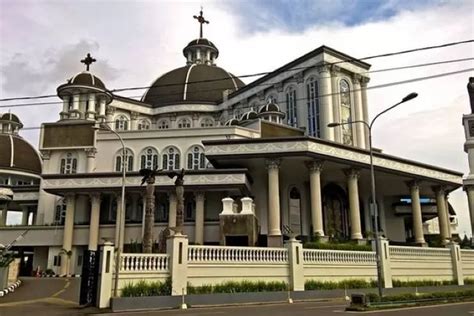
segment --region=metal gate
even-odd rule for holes
[[[81,276],[80,294],[79,303],[81,305],[85,305],[96,306],[97,297],[97,293],[99,277],[100,255],[100,251],[85,250],[84,253],[84,258]]]

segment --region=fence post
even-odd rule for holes
[[[462,267],[461,260],[461,255],[460,246],[454,242],[449,242],[448,247],[450,250],[451,258],[452,260],[453,278],[457,283],[459,285],[464,285],[464,280]]]
[[[288,251],[289,268],[290,284],[290,289],[294,291],[304,291],[305,280],[304,279],[304,273],[303,250],[302,245],[300,241],[292,237],[285,244]]]
[[[187,236],[177,233],[168,238],[167,243],[167,252],[169,256],[170,263],[169,264],[170,274],[172,287],[171,291],[171,295],[176,296],[187,295],[187,284],[188,240]]]
[[[114,245],[110,242],[105,242],[101,250],[100,261],[99,276],[98,289],[97,293],[98,297],[97,300],[99,308],[105,308],[110,307],[110,300],[112,296],[112,289],[114,269]]]
[[[379,253],[380,257],[381,274],[382,278],[382,284],[383,288],[393,288],[392,281],[392,275],[391,270],[390,255],[389,244],[388,240],[382,237],[378,237],[380,238],[380,249]],[[372,248],[375,252],[376,243],[373,239]]]

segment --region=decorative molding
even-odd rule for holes
[[[360,84],[362,79],[362,76],[359,74],[353,74],[352,78],[353,82],[353,84]]]
[[[140,113],[138,112],[132,111],[131,114],[131,120],[137,120],[139,116]]]
[[[330,67],[327,65],[321,65],[323,66],[319,66],[317,69],[318,73],[328,72],[330,71]]]
[[[15,192],[13,196],[13,201],[26,201],[39,200],[39,193],[37,192]]]
[[[277,91],[278,92],[283,92],[283,82],[279,82],[273,85],[273,86]]]
[[[296,74],[293,77],[293,78],[296,82],[297,83],[299,84],[304,82],[304,77],[303,72],[300,72]]]
[[[362,76],[361,79],[361,86],[363,87],[367,87],[367,85],[370,81],[370,79],[371,78]]]
[[[341,68],[340,67],[336,65],[332,65],[330,69],[331,74],[332,76],[336,76],[339,75],[339,74],[341,70]]]
[[[265,99],[265,94],[264,90],[260,90],[262,91],[257,92],[257,97],[258,97],[260,101],[264,101]]]

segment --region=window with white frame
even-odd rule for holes
[[[118,130],[128,130],[128,118],[122,115],[115,120],[115,129]]]
[[[183,118],[178,121],[178,128],[182,129],[185,128],[191,128],[191,122],[190,120],[186,118]]]
[[[180,153],[178,149],[174,147],[169,147],[164,151],[162,161],[162,165],[164,170],[175,170],[180,168]]]
[[[149,169],[154,170],[158,168],[158,153],[156,149],[149,147],[142,151],[140,158],[140,168],[143,169]]]
[[[214,125],[214,120],[210,118],[206,118],[201,121],[201,127],[213,127]]]
[[[125,158],[126,171],[133,171],[133,153],[128,149],[126,149]],[[122,167],[123,159],[122,161],[123,155],[123,150],[119,150],[116,155],[115,160],[115,171],[118,172],[122,172]]]
[[[318,86],[317,82],[314,78],[310,78],[307,82],[306,86],[307,90],[307,97],[308,119],[308,135],[318,137],[320,137],[320,126],[319,122],[320,114],[319,98],[318,91]]]
[[[72,153],[67,153],[65,157],[61,159],[60,169],[60,173],[63,174],[73,174],[77,173],[77,160]]]
[[[204,150],[199,146],[194,146],[188,151],[187,158],[187,169],[192,170],[194,170],[205,169],[206,165],[206,161],[204,153]]]
[[[149,130],[151,125],[151,123],[147,120],[140,120],[138,124],[138,130]]]
[[[64,225],[65,220],[66,208],[66,204],[63,198],[60,200],[59,200],[56,206],[55,215],[54,221],[55,225]]]
[[[352,120],[351,102],[350,95],[350,86],[346,79],[342,79],[339,84],[340,96],[340,103],[341,123],[346,123]],[[352,125],[350,124],[341,125],[342,130],[343,142],[344,144],[351,145],[353,144],[353,140]]]
[[[164,120],[166,119],[158,121],[157,128],[160,129],[168,129],[170,125],[168,120]]]
[[[287,123],[288,125],[296,127],[297,125],[297,116],[296,95],[296,91],[294,87],[289,87],[286,93],[286,97],[287,117]]]

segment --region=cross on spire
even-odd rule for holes
[[[94,62],[96,62],[96,58],[95,60],[93,57],[92,58],[89,52],[84,59],[80,61],[80,62],[85,64],[86,66],[86,70],[89,71],[89,69],[90,65]]]
[[[203,24],[209,24],[209,21],[205,20],[204,16],[203,15],[202,6],[201,8],[200,15],[198,16],[194,15],[193,17],[200,23],[200,37],[198,38],[203,38]]]

